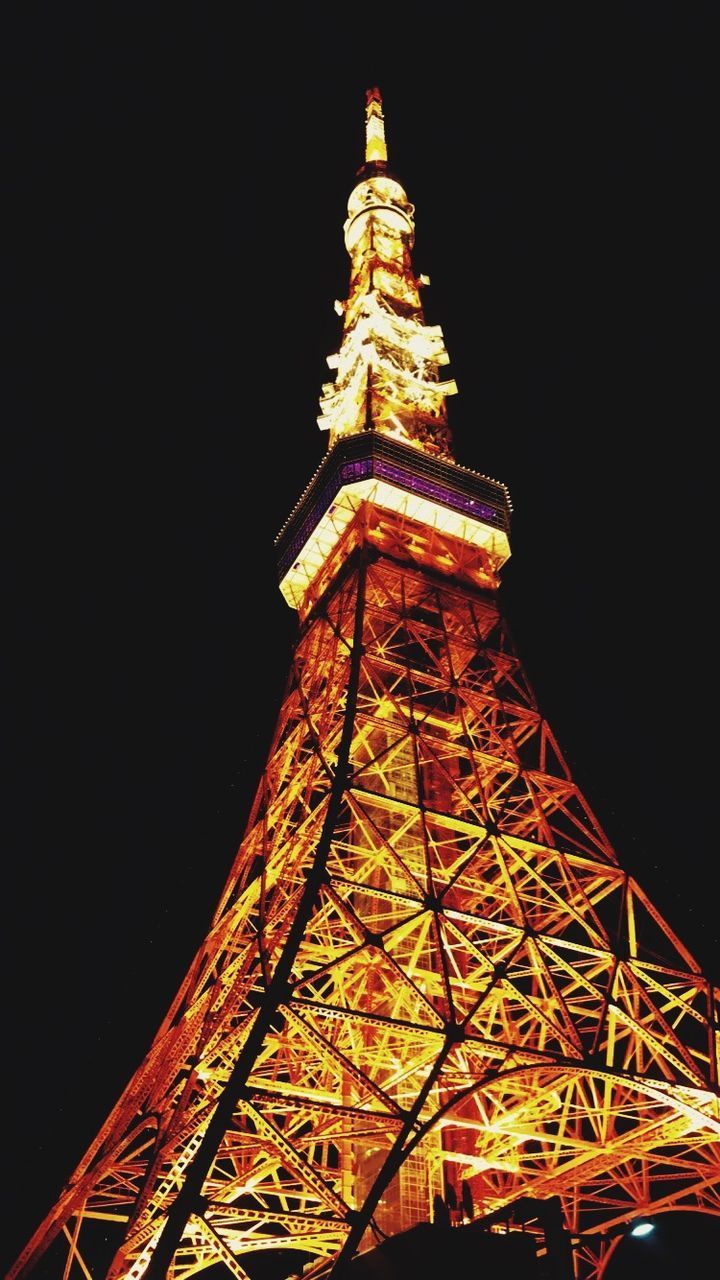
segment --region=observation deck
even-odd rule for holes
[[[502,483],[369,429],[338,441],[323,460],[276,539],[281,592],[289,604],[304,614],[318,596],[323,571],[345,541],[351,525],[358,533],[362,522],[364,538],[387,552],[484,587],[496,588],[498,572],[510,555],[509,539],[511,507],[508,490]]]

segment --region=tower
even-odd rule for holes
[[[235,1276],[260,1274],[262,1256],[287,1250],[288,1272],[304,1262],[308,1275],[326,1274],[373,1241],[373,1229],[392,1234],[428,1218],[435,1195],[467,1187],[477,1211],[490,1214],[524,1197],[560,1197],[582,1275],[598,1274],[611,1229],[641,1212],[685,1205],[719,1211],[720,1163],[715,995],[687,950],[622,866],[572,778],[526,679],[498,607],[499,573],[509,554],[509,498],[503,485],[460,467],[453,459],[445,403],[455,384],[440,377],[447,358],[440,329],[426,326],[412,263],[413,207],[388,167],[381,100],[368,94],[366,157],[349,200],[345,237],[352,271],[334,380],[323,388],[319,424],[329,435],[329,452],[277,538],[282,591],[302,627],[274,738],[244,837],[205,941],[150,1050],[85,1158],[10,1274],[29,1274],[42,1256],[59,1257],[58,1275],[188,1276],[219,1263]]]

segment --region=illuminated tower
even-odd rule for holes
[[[439,377],[447,358],[440,328],[426,326],[412,264],[413,206],[388,167],[380,96],[368,93],[366,159],[349,200],[344,236],[352,268],[340,351],[328,361],[337,378],[323,388],[319,425],[329,432],[329,451],[277,538],[281,591],[300,618],[300,634],[272,746],[244,836],[205,941],[143,1062],[75,1173],[10,1274],[28,1275],[42,1257],[63,1277],[188,1277],[219,1263],[236,1278],[260,1275],[258,1254],[287,1249],[287,1270],[315,1277],[338,1273],[355,1251],[430,1217],[434,1195],[468,1185],[477,1213],[490,1213],[523,1197],[560,1197],[580,1277],[600,1276],[616,1226],[641,1214],[685,1206],[720,1213],[720,1134],[716,994],[687,950],[620,863],[572,777],[517,658],[497,604],[498,575],[509,554],[509,500],[505,486],[454,463],[444,401],[455,385]]]

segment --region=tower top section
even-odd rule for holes
[[[383,104],[378,88],[366,92],[365,125],[365,158],[348,201],[344,237],[351,264],[348,298],[334,305],[345,320],[340,350],[327,358],[329,367],[336,372],[335,381],[323,385],[318,425],[329,432],[329,449],[342,439],[362,431],[374,431],[413,446],[434,457],[452,461],[451,442],[445,399],[457,390],[454,380],[442,380],[439,370],[449,362],[440,326],[426,326],[419,290],[430,281],[415,274],[411,258],[414,241],[414,210],[401,183],[388,171]]]
[[[387,161],[387,150],[385,136],[383,107],[379,89],[373,88],[366,91],[366,136],[365,159],[366,164],[380,164],[385,165]]]
[[[276,539],[282,594],[304,620],[321,601],[342,568],[355,553],[366,549],[484,591],[496,590],[501,569],[510,554],[510,500],[505,485],[458,465],[452,455],[445,399],[456,390],[454,381],[440,379],[440,368],[448,362],[440,327],[425,324],[419,289],[430,282],[413,271],[414,210],[400,181],[388,168],[383,107],[378,88],[366,92],[364,159],[349,197],[343,235],[351,263],[348,298],[335,306],[344,319],[341,349],[327,359],[337,378],[323,387],[319,425],[329,433],[329,450]]]

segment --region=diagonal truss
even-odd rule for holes
[[[451,584],[371,551],[351,557],[343,577],[306,621],[248,829],[208,935],[150,1052],[54,1210],[11,1275],[22,1274],[56,1235],[91,1276],[97,1228],[117,1227],[111,1277],[146,1275],[178,1202],[187,1201],[173,1256],[173,1277],[190,1276],[219,1261],[236,1277],[253,1273],[247,1258],[258,1250],[292,1249],[317,1274],[369,1241],[372,1222],[388,1234],[428,1218],[434,1192],[467,1178],[478,1210],[491,1212],[521,1195],[562,1197],[567,1225],[586,1242],[593,1233],[655,1207],[717,1207],[720,1141],[713,992],[690,955],[618,860],[572,777],[527,682],[492,593]],[[188,1193],[199,1160],[207,1168]]]

